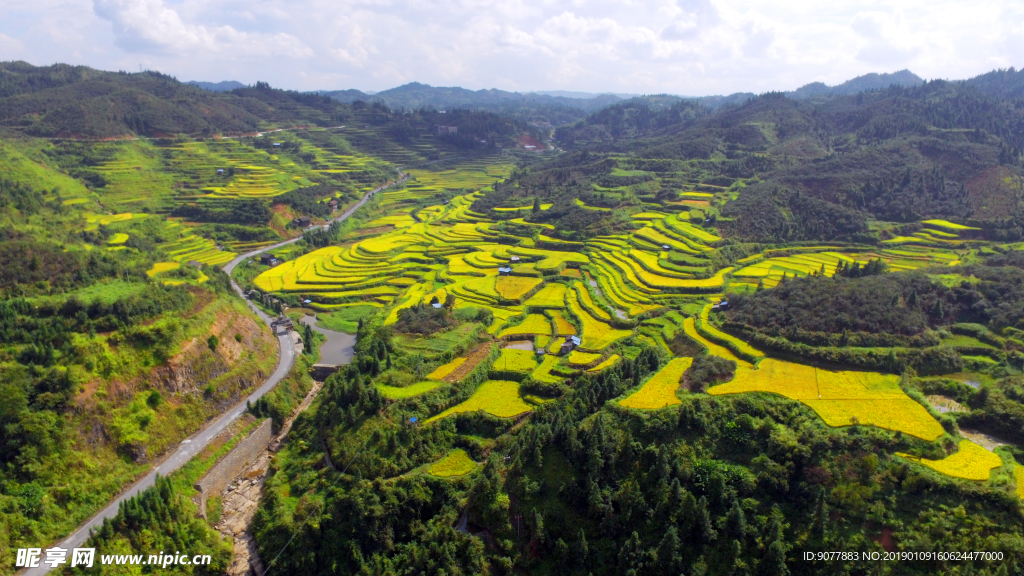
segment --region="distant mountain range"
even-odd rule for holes
[[[618,93],[595,93],[557,90],[525,92],[513,92],[496,89],[472,90],[456,87],[437,87],[415,82],[372,94],[353,89],[317,92],[339,101],[350,103],[358,100],[383,102],[391,107],[414,108],[429,106],[442,109],[460,107],[464,108],[503,109],[516,105],[566,107],[579,109],[585,112],[592,112],[616,103],[638,97],[649,98],[638,94]],[[796,99],[803,99],[853,94],[869,90],[887,88],[892,85],[915,86],[922,84],[925,80],[907,70],[882,74],[873,73],[864,75],[835,86],[828,86],[820,82],[812,83],[785,94]],[[674,100],[691,99],[713,109],[726,105],[741,103],[756,95],[753,93],[734,93],[736,94],[698,97],[663,95],[660,100],[666,97]]]
[[[207,82],[195,81],[190,81],[185,83],[191,85],[207,90],[215,92],[225,92],[240,88],[246,87],[246,85],[236,81]]]
[[[610,94],[624,99],[628,99],[641,96],[641,94],[617,93],[603,92],[605,93],[595,93],[575,91],[557,90],[549,91],[533,91],[530,93],[549,96],[582,99],[589,99]]]
[[[371,95],[354,89],[335,91],[322,91],[318,93],[349,104],[357,100],[370,101],[381,101],[392,107],[407,108],[412,109],[430,106],[441,109],[456,108],[504,109],[520,105],[533,106],[560,106],[581,109],[585,111],[594,111],[624,99],[620,95],[608,94],[570,93],[574,96],[554,95],[550,93],[535,92],[527,93],[511,92],[495,89],[471,90],[459,87],[436,87],[416,82],[404,85]]]
[[[642,98],[655,108],[669,106],[681,100],[693,100],[708,108],[717,109],[723,106],[740,104],[757,95],[751,92],[698,97],[671,95],[644,96],[626,93],[597,93],[557,90],[525,92],[513,92],[496,89],[471,90],[459,87],[439,87],[414,82],[375,93],[352,89],[314,92],[348,104],[357,101],[382,102],[393,108],[415,109],[425,107],[433,107],[439,109],[465,108],[514,113],[524,117],[532,116],[549,119],[554,124],[575,120],[581,114],[588,114],[614,104],[636,98]],[[834,86],[814,82],[781,94],[797,100],[822,99],[888,88],[893,85],[912,87],[921,85],[926,81],[907,69],[891,73],[868,73]],[[1024,96],[1024,71],[996,70],[961,82],[997,97],[1008,98]],[[227,81],[214,83],[193,81],[187,83],[207,90],[222,92],[245,87],[241,82]],[[547,113],[537,114],[537,109],[545,109]]]

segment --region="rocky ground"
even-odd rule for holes
[[[278,434],[271,442],[267,449],[248,466],[222,493],[222,516],[216,527],[225,537],[230,537],[234,543],[234,554],[233,561],[227,572],[227,576],[259,576],[263,574],[264,566],[257,553],[256,543],[249,530],[254,515],[263,492],[263,487],[273,454],[279,449],[288,433],[295,418],[307,408],[322,387],[322,383],[315,381],[313,386],[303,401],[286,421]]]

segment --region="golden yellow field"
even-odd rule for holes
[[[588,370],[588,372],[596,373],[604,370],[612,366],[621,359],[618,354],[613,354],[594,367]]]
[[[947,475],[968,480],[982,481],[988,480],[993,469],[1002,466],[1002,461],[999,456],[974,443],[967,440],[960,440],[958,452],[940,460],[933,460],[918,458],[902,453],[896,454]],[[1017,472],[1018,482],[1021,474]],[[1020,484],[1018,483],[1018,494],[1020,491]]]
[[[524,304],[528,306],[532,306],[556,308],[560,308],[564,307],[564,296],[566,289],[565,284],[555,283],[551,283],[546,285],[528,299]]]
[[[147,275],[151,277],[157,274],[168,271],[178,269],[182,265],[178,262],[157,262],[147,271]]]
[[[495,291],[504,298],[511,300],[515,300],[520,298],[542,282],[539,278],[534,277],[512,276],[499,276],[495,282]]]
[[[700,329],[710,337],[720,342],[727,342],[737,350],[748,357],[763,357],[764,353],[754,348],[747,343],[712,326],[709,320],[709,314],[711,309],[711,305],[706,305],[702,310],[700,317],[701,319]]]
[[[576,291],[566,291],[566,298],[569,308],[580,320],[582,325],[582,347],[589,350],[602,350],[617,340],[627,337],[633,334],[631,330],[616,329],[607,324],[596,319],[580,307],[577,298]]]
[[[502,330],[498,337],[525,335],[535,335],[539,334],[550,335],[551,331],[551,324],[548,318],[540,314],[529,314],[522,323]]]
[[[574,326],[566,320],[560,311],[549,312],[554,321],[557,332],[556,336],[576,335],[576,330]]]
[[[376,387],[385,398],[396,400],[414,397],[425,393],[440,387],[444,383],[436,381],[425,381],[416,383],[403,387],[398,387],[381,384],[377,384]]]
[[[432,380],[441,380],[450,374],[463,364],[467,359],[464,357],[459,357],[452,360],[452,361],[437,368],[427,376],[427,379]]]
[[[537,363],[534,352],[530,350],[523,350],[511,348],[502,348],[501,355],[494,361],[493,368],[496,370],[504,370],[518,372],[531,372],[537,367]]]
[[[638,409],[656,409],[682,403],[675,393],[679,387],[682,376],[692,363],[692,358],[674,358],[656,374],[651,378],[637,391],[619,402],[623,407]]]
[[[738,363],[735,377],[729,382],[710,388],[707,393],[717,395],[750,392],[766,392],[775,393],[808,404],[829,426],[870,425],[898,431],[930,441],[944,434],[941,425],[930,416],[925,408],[909,397],[899,388],[897,376],[868,372],[848,371],[836,372],[766,357],[755,370],[749,363]]]
[[[429,474],[440,477],[450,477],[463,475],[475,470],[476,464],[463,449],[454,449],[443,458],[430,466]]]
[[[568,356],[568,363],[574,365],[580,366],[589,364],[597,360],[602,356],[598,353],[589,353],[578,350],[572,350]]]
[[[1016,492],[1019,498],[1024,499],[1024,466],[1018,465],[1014,465],[1014,473],[1016,484]]]
[[[489,380],[480,385],[471,397],[464,402],[446,410],[435,416],[428,419],[425,423],[429,423],[457,413],[482,410],[497,417],[508,418],[531,411],[532,407],[520,397],[519,383],[511,381],[501,381]]]
[[[750,364],[737,357],[728,349],[709,340],[697,332],[695,325],[695,319],[692,317],[687,317],[684,321],[683,326],[685,333],[694,340],[704,345],[707,349],[709,354],[721,357],[730,360],[736,361],[738,365],[744,364],[750,366]]]

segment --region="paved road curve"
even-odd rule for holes
[[[246,411],[246,402],[254,402],[271,390],[288,374],[295,360],[294,342],[290,333],[278,335],[280,354],[277,366],[265,383],[228,411],[223,413],[204,428],[181,443],[178,448],[141,479],[119,495],[98,513],[81,525],[77,531],[56,546],[70,550],[77,547],[82,547],[89,537],[92,529],[101,526],[104,519],[115,517],[121,503],[154,485],[157,475],[165,476],[178,469],[200,452],[219,434]],[[302,236],[238,256],[223,267],[224,271],[229,274],[238,264],[263,252],[291,244],[300,240]],[[388,184],[377,188],[367,193],[353,206],[331,221],[344,221],[368,201],[372,195],[392,185]],[[51,567],[41,562],[39,567],[25,570],[22,576],[40,576],[48,573]],[[251,309],[265,322],[269,325],[271,318],[248,301]],[[232,286],[241,297],[245,298],[241,288],[232,280]],[[145,555],[161,551],[139,551]],[[398,183],[404,182],[407,176],[402,174]],[[95,561],[99,562],[99,550]]]

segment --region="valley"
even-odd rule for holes
[[[122,554],[175,549],[210,553],[211,567],[172,567],[173,574],[222,574],[234,563],[232,535],[270,571],[359,574],[863,574],[862,565],[801,561],[803,551],[978,549],[1024,559],[1024,246],[1020,103],[965,83],[934,82],[830,95],[767,94],[713,108],[691,99],[644,97],[602,105],[548,130],[517,100],[516,109],[403,109],[258,86],[211,94],[155,73],[95,75],[50,87],[54,70],[11,67],[7,74],[35,75],[39,90],[0,97],[0,363],[0,465],[0,573],[14,573],[12,550],[62,541],[98,511],[108,519],[75,541]],[[253,467],[241,522],[219,496],[199,502],[193,485],[241,438],[268,417],[281,441]],[[85,111],[74,123],[41,103],[70,106],[74,95],[117,110],[128,91],[161,104],[114,116]],[[884,568],[883,573],[922,574],[959,570],[951,560]],[[1011,573],[1021,565],[980,560],[971,573]],[[289,319],[304,342],[270,331],[270,319]],[[314,383],[318,363],[334,373]]]

